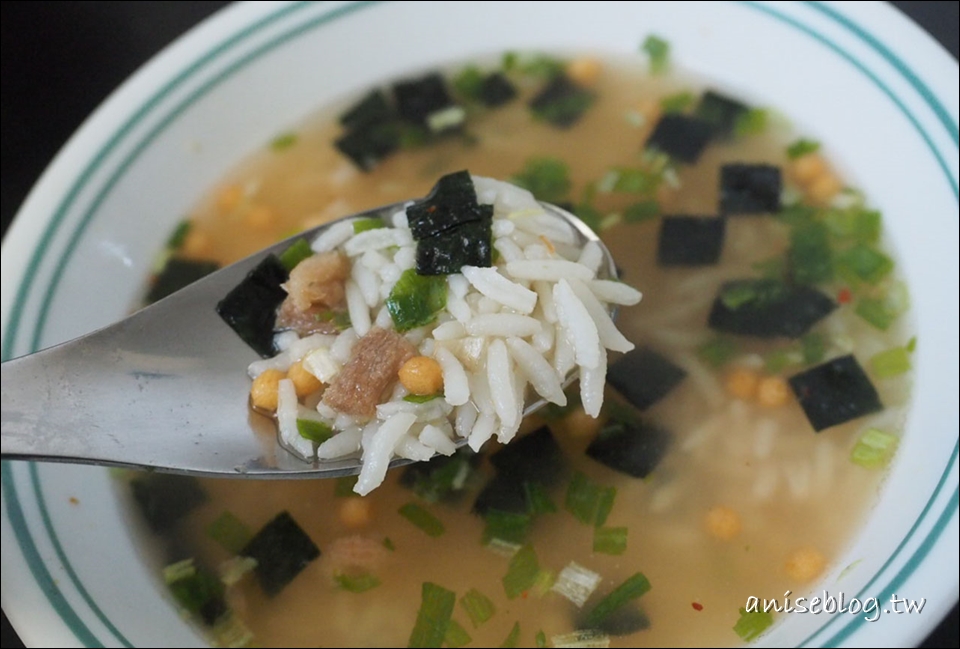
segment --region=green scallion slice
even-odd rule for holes
[[[544,630],[540,629],[535,636],[535,644],[538,649],[541,649],[547,647],[547,640]]]
[[[660,101],[660,106],[663,113],[677,113],[682,112],[691,107],[696,98],[690,91],[682,91],[663,97]]]
[[[444,644],[451,649],[456,649],[467,645],[472,641],[471,637],[463,627],[455,619],[450,619],[444,639]]]
[[[393,541],[388,537],[384,537],[382,543],[385,548],[391,552],[396,550],[396,547]]]
[[[403,397],[404,401],[411,403],[421,404],[429,402],[438,398],[443,395],[436,393],[434,394],[423,395],[413,394],[409,394]]]
[[[819,333],[810,333],[800,338],[801,353],[805,364],[816,364],[823,360],[826,353],[827,346],[825,337]]]
[[[325,442],[333,436],[334,432],[333,428],[324,422],[316,420],[298,418],[296,422],[298,433],[304,438],[318,444]]]
[[[514,648],[519,646],[521,630],[519,622],[515,622],[508,635],[500,646],[502,648]]]
[[[577,472],[571,480],[566,493],[565,508],[571,513],[582,523],[599,527],[604,524],[613,504],[616,494],[616,487],[604,487],[593,482],[583,473]]]
[[[398,511],[405,518],[428,535],[432,537],[439,537],[445,532],[445,528],[442,522],[430,512],[419,504],[411,502],[400,507]]]
[[[640,597],[650,590],[651,586],[650,582],[643,574],[638,572],[631,576],[613,591],[601,600],[587,615],[584,622],[584,627],[590,629],[597,628],[608,617],[627,603]]]
[[[878,378],[882,379],[894,377],[908,372],[911,368],[910,352],[906,346],[892,348],[878,353],[871,357],[870,362],[874,375]]]
[[[651,34],[646,37],[640,48],[649,56],[650,64],[650,70],[652,74],[659,74],[665,72],[669,65],[669,43],[665,40],[655,35]]]
[[[340,573],[335,575],[335,580],[339,587],[344,590],[353,593],[362,593],[372,589],[380,585],[381,583],[380,579],[369,573],[364,572],[357,574],[352,574]]]
[[[418,275],[415,269],[407,269],[400,276],[386,301],[386,305],[398,332],[404,332],[433,322],[439,312],[446,307],[447,286],[446,279],[443,275],[430,276]]]
[[[851,461],[865,468],[872,469],[881,468],[887,465],[894,455],[899,443],[899,437],[875,428],[870,428],[861,435],[851,452]]]
[[[527,503],[528,514],[537,515],[557,512],[557,506],[550,497],[546,489],[542,483],[535,481],[524,481],[524,487]]]
[[[660,206],[658,202],[654,200],[645,200],[630,205],[625,208],[622,213],[624,221],[632,224],[645,222],[654,219],[660,215]]]
[[[820,146],[819,142],[802,138],[800,138],[789,145],[786,150],[786,154],[789,159],[794,160],[808,154],[816,152],[819,150]]]
[[[746,111],[738,115],[734,123],[733,131],[735,136],[742,137],[762,134],[766,130],[769,120],[769,114],[766,109],[758,108],[751,108]]]
[[[534,586],[540,571],[537,556],[532,546],[527,545],[520,548],[513,556],[510,561],[507,573],[502,579],[503,585],[508,599],[515,599]]]
[[[408,642],[408,647],[415,648],[441,647],[445,639],[456,600],[456,596],[454,592],[430,582],[426,582],[422,585],[421,598],[421,604],[416,621]]]
[[[353,226],[354,234],[359,234],[366,231],[371,230],[384,228],[386,226],[382,219],[378,217],[370,217],[353,220]]]
[[[720,337],[716,337],[700,345],[697,349],[697,356],[713,368],[720,368],[730,361],[737,352],[736,344],[728,338]]]
[[[839,254],[837,258],[837,268],[841,275],[848,281],[860,281],[872,285],[877,283],[891,272],[895,263],[886,255],[865,244],[858,244]]]
[[[171,251],[176,251],[182,247],[192,227],[191,221],[185,219],[180,221],[166,243],[166,248]]]
[[[288,272],[292,270],[302,261],[312,256],[313,252],[309,244],[305,238],[298,239],[279,255],[280,262]]]
[[[758,610],[749,612],[744,608],[740,608],[740,617],[733,628],[734,632],[743,640],[747,642],[754,640],[773,624],[773,617],[769,612],[765,612]]]
[[[887,330],[897,317],[898,313],[889,308],[885,300],[878,298],[872,298],[868,297],[860,300],[855,309],[855,313],[876,328],[882,330]]]
[[[207,535],[229,552],[236,555],[248,544],[253,535],[248,527],[230,511],[225,510],[206,528]]]
[[[569,175],[569,167],[564,161],[553,157],[536,157],[528,160],[522,171],[512,177],[512,182],[530,191],[539,200],[555,203],[564,201],[572,185]]]
[[[625,552],[627,545],[627,527],[599,527],[594,530],[593,551],[610,555],[620,555]]]
[[[496,610],[494,603],[485,595],[475,588],[471,588],[465,595],[460,598],[459,603],[467,613],[472,623],[475,629],[487,621],[495,614]]]
[[[511,543],[521,544],[525,542],[532,521],[531,516],[527,514],[504,511],[492,508],[484,514],[485,526],[482,541],[484,545],[488,545],[494,538]]]

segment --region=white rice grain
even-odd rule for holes
[[[416,416],[411,413],[400,412],[394,415],[383,423],[372,437],[371,443],[364,447],[362,465],[354,491],[361,495],[366,495],[382,483],[386,473],[391,458],[398,443],[416,421]]]
[[[617,328],[607,311],[585,284],[576,280],[571,280],[569,284],[574,293],[586,309],[596,326],[600,342],[604,347],[613,351],[624,352],[631,351],[635,346]]]
[[[454,422],[454,429],[457,435],[462,438],[468,437],[472,431],[479,415],[478,411],[474,405],[469,402],[457,407]]]
[[[375,250],[381,250],[393,247],[413,246],[413,240],[411,232],[407,229],[391,228],[378,228],[362,232],[351,237],[343,243],[343,250],[350,257],[358,256],[368,251]]]
[[[467,333],[472,336],[491,336],[506,337],[510,336],[527,337],[536,334],[541,328],[540,322],[536,319],[525,315],[501,313],[485,314],[478,315],[465,323]]]
[[[435,349],[434,357],[440,365],[443,376],[444,399],[452,406],[460,406],[467,403],[470,397],[470,391],[467,375],[461,363],[451,351],[445,347],[439,346]]]
[[[517,425],[517,405],[515,397],[514,376],[511,359],[503,340],[495,339],[489,344],[487,358],[487,378],[494,409],[500,420],[502,426],[509,429]]]
[[[311,460],[314,456],[313,442],[301,436],[297,426],[297,420],[299,412],[299,405],[293,381],[285,378],[280,380],[278,387],[278,395],[277,418],[280,443],[287,449],[302,459]]]
[[[381,300],[380,279],[375,271],[360,263],[354,264],[351,275],[353,281],[358,287],[367,307],[371,309],[376,307]]]
[[[600,353],[602,349],[596,325],[587,309],[577,297],[567,279],[560,279],[553,290],[559,322],[567,338],[573,345],[577,365],[586,368],[596,368],[600,362]]]
[[[353,280],[347,280],[346,285],[346,297],[348,312],[352,326],[360,337],[364,336],[371,328],[371,324],[370,311],[359,287]]]
[[[596,274],[599,270],[604,258],[603,252],[599,244],[595,241],[588,241],[584,246],[579,255],[577,263],[586,267]]]
[[[466,336],[466,331],[461,322],[455,320],[451,320],[437,326],[433,331],[433,338],[437,341],[445,341],[458,339]]]
[[[473,451],[479,452],[480,448],[488,441],[495,431],[496,425],[496,417],[493,413],[485,412],[481,412],[478,416],[473,428],[468,437],[468,444]]]
[[[494,240],[494,249],[500,253],[505,262],[509,262],[524,259],[524,253],[517,243],[510,238],[502,237]]]
[[[480,268],[472,266],[465,266],[461,269],[463,275],[475,289],[485,296],[505,306],[525,315],[532,313],[537,303],[537,293],[526,288],[508,279],[499,273],[495,267],[487,268]]]
[[[342,221],[332,225],[315,238],[311,244],[311,249],[316,253],[321,253],[334,250],[343,244],[349,239],[354,236],[354,230],[353,221]]]
[[[432,458],[435,450],[423,443],[417,438],[407,434],[402,437],[395,447],[394,452],[397,456],[414,461],[426,461]]]
[[[562,378],[547,361],[541,353],[528,343],[518,338],[507,338],[506,345],[517,364],[518,368],[537,393],[546,400],[561,406],[565,406],[567,401],[562,386]]]
[[[611,280],[595,279],[587,283],[590,289],[598,299],[608,303],[626,306],[630,306],[635,305],[641,301],[643,294],[639,291],[622,282]]]
[[[339,334],[333,343],[330,347],[330,353],[332,358],[342,365],[346,364],[351,357],[353,346],[359,338],[354,328],[350,327]]]
[[[426,446],[438,453],[447,456],[451,455],[456,451],[457,446],[443,430],[436,426],[431,424],[427,424],[423,428],[419,436],[419,441]]]
[[[516,279],[541,280],[555,282],[565,279],[578,279],[582,281],[588,281],[594,279],[594,273],[589,269],[573,261],[554,259],[544,260],[520,260],[508,262],[505,268],[508,275]]]
[[[607,369],[607,355],[605,349],[600,348],[600,359],[595,367],[588,367],[580,366],[580,388],[582,405],[586,414],[597,419],[599,415],[603,404],[605,380]]]

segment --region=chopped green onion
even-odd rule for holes
[[[899,443],[899,437],[875,428],[870,428],[860,436],[851,453],[851,461],[856,464],[869,469],[880,468],[887,465],[892,458]]]
[[[258,564],[257,560],[251,557],[239,556],[235,556],[223,562],[222,562],[218,568],[221,581],[227,586],[231,586],[237,583],[247,574],[255,569]]]
[[[404,401],[411,403],[421,404],[429,402],[438,398],[443,395],[436,393],[434,394],[423,395],[413,394],[409,394],[403,397]]]
[[[816,284],[830,280],[833,276],[832,252],[829,244],[827,228],[821,222],[810,222],[793,228],[790,237],[789,259],[795,281],[802,284]]]
[[[251,539],[253,535],[248,527],[230,511],[225,510],[207,527],[206,532],[208,536],[232,554],[239,554]]]
[[[509,72],[517,69],[519,65],[519,54],[514,51],[508,51],[503,54],[501,61],[501,69],[505,72]]]
[[[800,341],[802,358],[805,364],[815,364],[820,362],[825,357],[827,345],[825,337],[819,333],[810,333],[801,337]]]
[[[651,194],[659,187],[661,180],[660,174],[643,169],[626,167],[620,167],[615,170],[617,173],[616,179],[612,186],[612,191],[617,192],[643,194]]]
[[[820,147],[820,143],[816,141],[800,138],[789,145],[786,150],[786,154],[789,159],[794,160],[799,158],[805,155],[817,152]]]
[[[871,357],[870,361],[873,372],[876,377],[882,379],[889,378],[900,375],[907,372],[911,369],[910,352],[907,347],[896,347],[878,353]]]
[[[388,550],[392,552],[396,551],[396,547],[393,541],[388,537],[384,537],[382,544]]]
[[[537,556],[532,546],[527,545],[520,548],[512,557],[509,564],[507,574],[501,579],[508,599],[515,599],[533,587],[540,571]]]
[[[485,595],[475,588],[471,588],[465,595],[460,598],[459,603],[466,611],[475,629],[488,620],[495,614],[496,610],[494,603]]]
[[[438,313],[446,307],[447,285],[446,279],[443,275],[429,276],[418,275],[414,268],[403,271],[386,301],[386,305],[398,332],[403,332],[434,322]]]
[[[781,349],[770,352],[764,359],[766,372],[770,374],[777,374],[790,367],[799,363],[802,359],[801,353],[797,352]]]
[[[491,508],[484,516],[486,524],[483,534],[483,544],[488,545],[494,539],[518,544],[522,544],[526,539],[532,520],[529,514],[509,512]]]
[[[191,221],[185,219],[180,221],[168,239],[165,247],[169,250],[174,251],[182,247],[192,227]]]
[[[528,160],[523,170],[511,178],[512,182],[530,191],[539,200],[554,203],[562,202],[570,191],[571,185],[568,165],[562,160],[552,157],[536,157]]]
[[[195,613],[210,602],[216,600],[222,600],[225,587],[219,578],[204,570],[196,569],[191,560],[187,560],[191,562],[189,568],[182,566],[183,562],[169,566],[165,570],[165,579],[172,594],[177,602],[186,610]],[[169,574],[167,569],[179,566]]]
[[[353,220],[353,228],[354,234],[359,234],[366,231],[371,230],[385,228],[386,226],[383,220],[378,217],[370,217]]]
[[[522,73],[550,80],[560,75],[564,72],[566,66],[564,61],[544,55],[538,55],[526,61],[520,61],[518,68]]]
[[[375,575],[364,572],[357,574],[349,574],[339,573],[335,575],[335,580],[340,588],[352,593],[362,593],[367,591],[380,585],[381,581]]]
[[[917,336],[913,336],[908,342],[905,347],[908,352],[912,353],[916,350],[917,344]]]
[[[250,630],[240,618],[231,612],[229,612],[217,618],[212,628],[211,632],[215,640],[215,646],[232,648],[249,646],[252,642],[254,638],[253,634]]]
[[[795,203],[797,204],[785,205],[776,215],[777,219],[789,226],[795,227],[807,224],[813,221],[818,212],[816,208],[805,204]]]
[[[552,588],[556,581],[557,577],[556,573],[554,571],[546,569],[541,569],[538,573],[531,590],[537,597],[542,597],[552,590]]]
[[[697,356],[713,368],[719,368],[725,365],[737,352],[737,344],[728,338],[720,337],[716,337],[700,345],[697,349]]]
[[[874,285],[891,272],[894,266],[893,261],[885,255],[864,244],[858,244],[840,253],[837,259],[838,271],[849,281],[858,280]]]
[[[484,80],[484,73],[476,66],[471,65],[466,67],[455,76],[452,81],[452,85],[455,91],[463,97],[472,101],[479,101]]]
[[[660,105],[662,112],[667,114],[672,113],[681,113],[692,105],[696,98],[690,91],[682,91],[677,93],[663,97],[660,101]]]
[[[610,555],[620,555],[625,552],[627,544],[627,527],[599,527],[594,529],[593,551]]]
[[[409,639],[408,646],[412,648],[441,647],[445,639],[456,600],[456,596],[454,592],[430,582],[425,582],[422,586],[421,603],[416,622]]]
[[[535,644],[538,649],[546,648],[547,644],[547,639],[545,634],[543,630],[539,630],[535,636]]]
[[[768,612],[757,610],[748,612],[745,608],[740,608],[740,617],[733,629],[742,640],[749,642],[755,639],[773,624],[773,616]]]
[[[442,522],[428,510],[416,503],[411,502],[404,505],[399,508],[399,513],[410,522],[427,534],[432,537],[439,537],[445,532],[445,528]]]
[[[623,210],[623,218],[628,223],[641,223],[656,218],[660,213],[660,206],[655,200],[647,200],[635,203],[628,206]]]
[[[608,617],[630,601],[638,598],[650,590],[651,586],[650,582],[643,574],[638,572],[631,576],[613,591],[601,600],[586,616],[584,626],[591,629],[596,628]]]
[[[315,443],[319,444],[325,442],[333,436],[334,432],[333,428],[324,422],[318,420],[298,418],[296,422],[297,429],[300,436]]]
[[[290,148],[298,141],[298,137],[296,133],[290,132],[279,135],[270,142],[270,147],[273,151],[278,152]]]
[[[525,481],[524,486],[529,514],[536,515],[557,512],[557,506],[550,497],[546,489],[542,483],[535,481]]]
[[[572,514],[582,523],[599,527],[603,525],[612,508],[616,493],[616,487],[604,487],[593,482],[583,472],[577,472],[571,480],[566,494],[565,507]]]
[[[610,637],[601,631],[593,630],[577,630],[572,632],[563,634],[556,635],[551,637],[552,646],[559,649],[602,649],[610,646]]]
[[[887,330],[897,317],[899,315],[889,308],[885,300],[878,298],[868,298],[860,299],[855,309],[855,313],[872,325],[876,328],[884,331]]]
[[[641,45],[641,49],[649,56],[650,62],[650,70],[652,74],[659,74],[665,71],[669,64],[669,43],[665,40],[655,35],[650,34],[646,38]]]
[[[568,599],[579,608],[583,606],[599,585],[602,579],[599,574],[572,561],[562,569],[552,587],[553,591]]]
[[[763,278],[780,279],[784,277],[786,268],[786,261],[783,256],[778,255],[770,258],[753,263],[751,267],[760,273]]]
[[[750,108],[736,117],[733,130],[735,135],[741,137],[761,134],[766,130],[768,122],[768,111],[761,108]]]
[[[500,646],[502,648],[514,648],[519,646],[519,642],[521,630],[519,622],[515,622],[511,630],[503,642]]]
[[[342,476],[335,479],[334,492],[334,496],[339,498],[348,497],[359,497],[359,495],[353,490],[358,480],[358,476],[354,475],[349,476]]]
[[[193,558],[189,558],[168,565],[163,568],[163,574],[164,582],[168,585],[177,581],[191,577],[196,573],[196,569]]]
[[[465,646],[471,642],[472,638],[463,627],[455,619],[450,619],[444,639],[444,644],[452,649],[454,649]]]
[[[879,239],[881,224],[881,213],[874,210],[868,210],[856,206],[848,209],[832,209],[825,212],[822,220],[830,232],[831,236],[839,240],[851,240],[865,244],[875,244]]]
[[[313,252],[307,239],[299,238],[279,255],[280,263],[289,271],[293,270],[299,263],[313,255]]]

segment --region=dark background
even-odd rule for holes
[[[151,2],[0,2],[0,33],[2,37],[2,73],[0,77],[0,121],[2,160],[0,203],[3,234],[34,182],[75,129],[126,77],[175,38],[228,2]],[[912,2],[891,3],[919,24],[957,58],[960,2]],[[956,605],[922,647],[956,647],[958,643],[958,610]],[[2,647],[24,647],[2,615]]]

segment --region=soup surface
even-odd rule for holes
[[[519,94],[494,109],[478,98],[475,68],[463,65],[445,72],[450,95],[465,108],[465,122],[446,135],[412,128],[395,135],[400,146],[364,172],[333,146],[346,130],[328,110],[269,144],[207,195],[169,246],[174,259],[231,262],[306,227],[373,207],[424,195],[441,174],[459,170],[521,183],[543,200],[566,204],[598,230],[631,284],[645,293],[640,305],[621,310],[618,325],[631,340],[666,363],[666,375],[647,363],[626,368],[598,422],[574,408],[547,411],[524,425],[562,449],[561,467],[528,495],[511,528],[476,502],[507,470],[487,456],[500,450],[490,443],[478,458],[457,457],[459,473],[430,493],[401,469],[390,472],[384,485],[363,499],[350,495],[347,480],[256,482],[131,477],[138,500],[173,499],[197,505],[155,521],[164,540],[163,564],[192,558],[192,569],[216,574],[225,564],[228,586],[209,586],[215,597],[183,595],[174,572],[166,573],[175,594],[212,626],[218,642],[267,646],[403,646],[414,642],[425,582],[456,594],[450,623],[437,622],[448,646],[541,646],[567,643],[606,596],[640,572],[651,588],[591,628],[596,646],[732,645],[751,639],[774,619],[761,614],[741,616],[749,597],[775,598],[808,592],[832,569],[875,497],[904,420],[910,377],[905,290],[879,243],[879,215],[842,181],[813,141],[802,140],[778,112],[739,104],[720,122],[710,110],[730,99],[689,78],[651,73],[649,60],[512,56],[479,68],[481,78],[498,68]],[[253,534],[286,511],[318,550],[275,595],[237,559]],[[803,330],[780,336],[719,324],[713,316],[719,304],[731,312],[771,297],[775,301],[804,287],[829,300],[829,309]],[[587,455],[587,448],[612,425],[668,431],[641,478]],[[809,396],[824,387],[795,377],[849,356],[862,374],[840,372],[840,387],[866,382],[877,392],[846,415],[810,415]],[[734,183],[721,189],[721,168],[734,163],[781,170],[775,206],[737,214]],[[676,117],[713,125],[696,160],[647,146],[652,138],[670,148],[659,128]],[[559,78],[576,90],[562,109],[578,113],[570,124],[557,125],[550,110],[531,111],[530,102]],[[573,561],[600,580],[582,608],[569,600],[558,576]],[[788,310],[775,331],[803,317]],[[584,484],[594,509],[578,506]],[[683,224],[699,224],[713,234],[697,235]],[[679,215],[709,218],[669,221]]]

